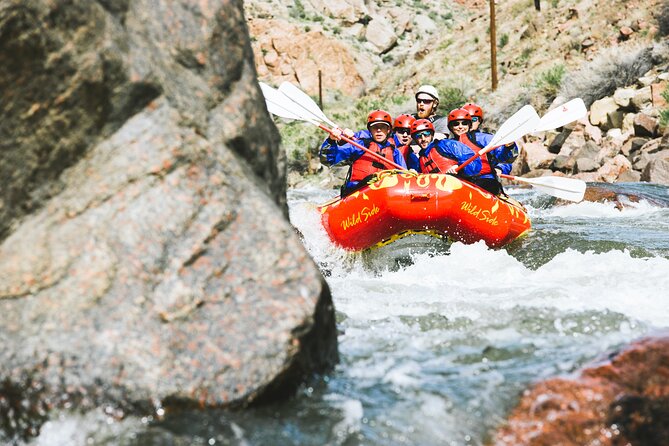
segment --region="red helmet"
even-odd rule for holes
[[[482,122],[483,118],[483,111],[481,107],[476,104],[472,103],[468,103],[464,105],[460,108],[467,110],[470,113],[471,117],[478,117]]]
[[[471,121],[471,117],[470,113],[466,110],[462,108],[458,108],[451,111],[448,116],[448,124],[450,125],[452,121],[460,120],[464,120]]]
[[[411,128],[411,124],[417,119],[412,116],[413,115],[405,114],[401,114],[395,119],[394,124],[394,128]]]
[[[417,133],[427,130],[433,133],[435,132],[433,124],[429,120],[425,119],[416,119],[411,125],[411,134],[412,136]]]
[[[377,123],[386,123],[389,128],[392,127],[392,119],[391,115],[387,112],[383,110],[375,110],[368,114],[367,123],[368,129],[372,124]]]

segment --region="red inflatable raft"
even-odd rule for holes
[[[489,247],[500,247],[516,239],[530,230],[531,223],[523,207],[515,201],[502,199],[451,175],[437,174],[414,174],[406,172],[385,171],[379,174],[369,184],[348,196],[335,199],[318,207],[322,215],[322,223],[332,241],[347,250],[358,251],[386,244],[410,234],[421,233],[468,243],[483,240]]]

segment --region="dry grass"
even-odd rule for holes
[[[632,85],[653,66],[652,47],[635,44],[606,49],[598,54],[591,62],[587,62],[579,69],[567,75],[560,90],[560,96],[569,99],[577,97],[581,97],[588,106],[599,99],[613,94],[617,88]]]

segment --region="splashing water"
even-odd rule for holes
[[[483,445],[527,386],[540,379],[574,373],[579,367],[643,335],[669,324],[669,208],[658,203],[658,197],[669,202],[669,189],[653,185],[628,185],[630,192],[651,194],[654,200],[631,203],[621,211],[611,204],[583,203],[558,206],[531,191],[513,188],[510,192],[527,205],[534,228],[528,236],[503,249],[491,250],[482,243],[468,245],[454,243],[447,254],[414,253],[411,265],[395,270],[371,270],[358,258],[330,244],[314,204],[326,201],[334,193],[317,189],[292,190],[289,196],[291,222],[300,230],[306,247],[326,274],[337,312],[341,362],[332,374],[309,383],[292,401],[236,413],[212,411],[183,414],[157,423],[123,444],[139,444],[141,439],[165,439],[177,444],[293,445]],[[104,438],[96,438],[96,444],[113,444]],[[37,444],[51,444],[45,434]],[[56,435],[54,425],[50,425],[47,435]]]

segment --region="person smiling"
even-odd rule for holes
[[[472,149],[457,141],[450,139],[435,140],[434,137],[435,132],[433,124],[428,120],[424,119],[418,119],[411,125],[411,133],[412,137],[417,143],[420,148],[419,155],[420,168],[422,173],[441,173],[456,174],[456,168],[475,155]],[[474,176],[478,174],[481,168],[481,160],[478,158],[463,168],[461,174],[466,178]]]
[[[503,188],[498,179],[498,175],[502,173],[509,174],[512,168],[512,163],[516,158],[518,154],[518,149],[516,143],[511,143],[505,146],[498,147],[488,152],[480,158],[482,164],[479,174],[471,178],[471,182],[491,193],[497,195],[504,194]],[[489,133],[477,131],[473,131],[472,126],[473,121],[470,112],[462,107],[451,111],[448,116],[448,125],[453,135],[454,139],[466,145],[477,153],[489,143],[493,136]]]
[[[374,110],[367,116],[367,130],[362,130],[354,133],[351,129],[335,128],[329,137],[321,144],[320,155],[325,164],[332,165],[345,161],[351,162],[346,180],[341,190],[341,195],[346,196],[364,185],[376,172],[395,168],[389,163],[385,163],[380,159],[357,147],[342,140],[342,135],[353,140],[378,155],[406,169],[406,163],[403,155],[396,147],[395,138],[390,138],[393,121],[390,114],[383,110]]]

